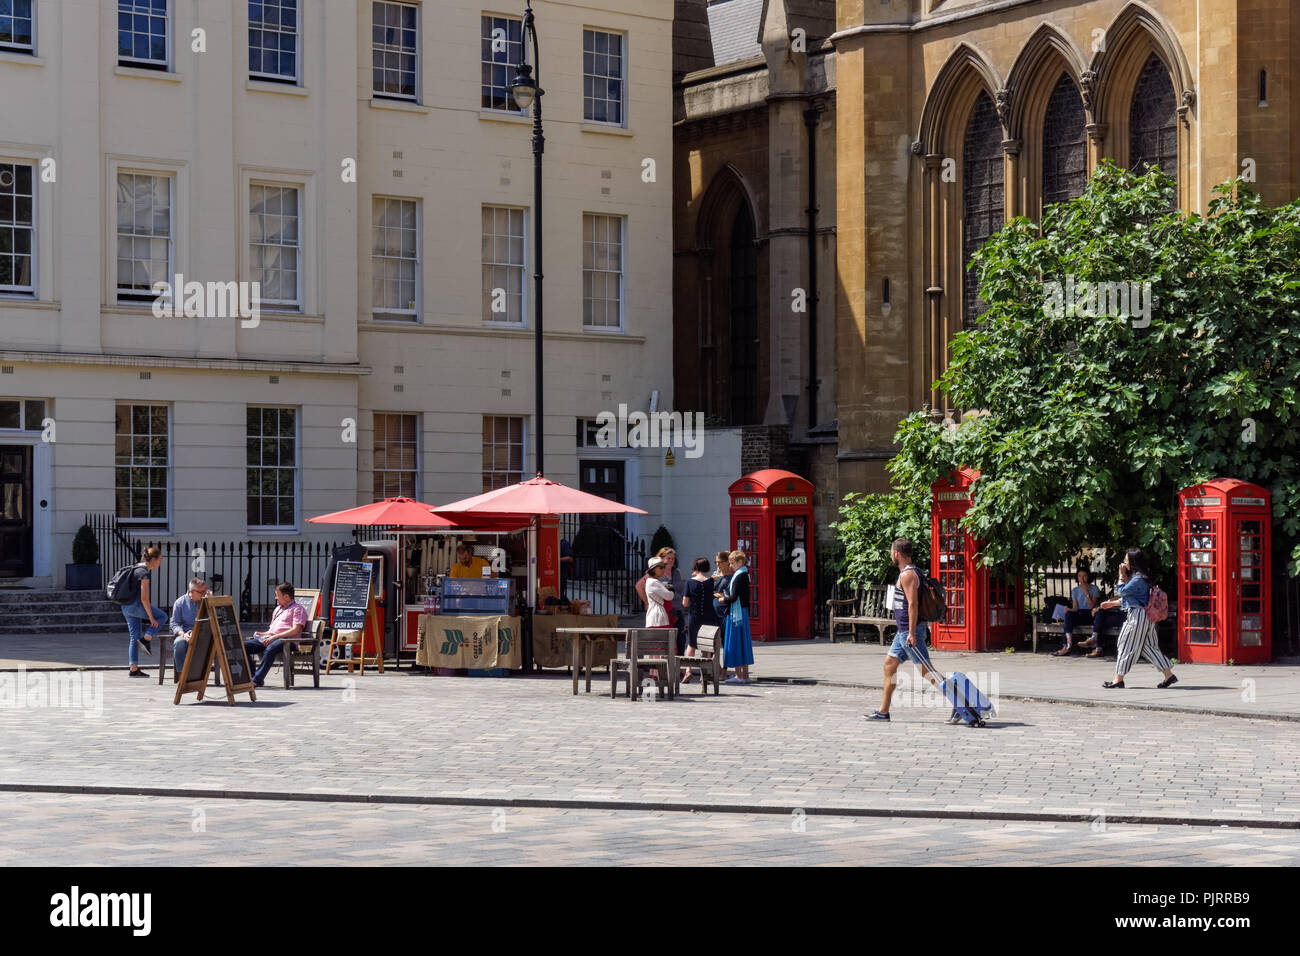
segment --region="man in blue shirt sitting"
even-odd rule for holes
[[[179,681],[179,677],[184,671],[185,659],[200,605],[207,594],[207,586],[204,578],[197,576],[190,578],[188,591],[174,602],[170,618],[170,627],[173,638],[173,655],[175,679]]]

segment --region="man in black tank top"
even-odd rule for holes
[[[894,691],[896,674],[902,659],[906,657],[914,661],[932,684],[939,688],[942,680],[931,666],[927,647],[928,627],[919,619],[920,575],[912,561],[913,546],[907,538],[899,538],[892,543],[891,558],[900,572],[892,609],[897,626],[893,643],[884,661],[884,687],[881,708],[866,717],[875,720],[890,720],[889,709]]]

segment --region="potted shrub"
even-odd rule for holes
[[[72,563],[65,565],[65,586],[69,589],[97,589],[103,586],[100,552],[96,537],[89,525],[83,524],[75,535],[72,547]]]
[[[657,554],[660,549],[666,547],[676,550],[675,544],[671,535],[664,525],[661,524],[654,533],[650,544],[649,557]]]

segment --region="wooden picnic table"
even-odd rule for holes
[[[580,644],[584,649],[586,685],[585,689],[587,693],[591,693],[591,674],[593,667],[593,645],[596,640],[613,640],[616,646],[619,639],[626,639],[629,628],[592,626],[594,627],[574,627],[556,628],[554,634],[568,636],[571,644],[573,683],[573,694],[578,695],[579,669],[579,650]]]

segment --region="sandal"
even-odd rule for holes
[[[1117,682],[1104,681],[1102,687],[1109,689],[1122,689],[1126,686],[1122,680]]]

